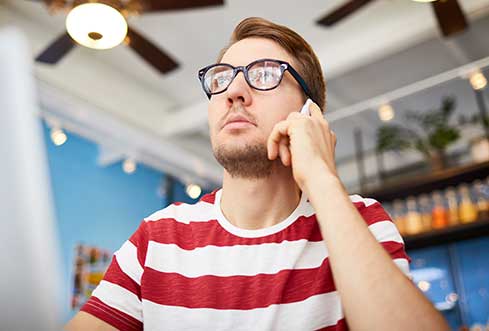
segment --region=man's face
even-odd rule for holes
[[[280,161],[268,161],[266,142],[275,124],[285,119],[291,112],[299,111],[305,100],[302,89],[287,70],[280,84],[277,88],[267,91],[261,91],[251,88],[247,83],[242,72],[238,74],[225,92],[211,96],[208,108],[208,116],[211,142],[215,157],[232,177],[253,178],[260,178],[270,176],[273,164]],[[235,66],[245,66],[257,59],[268,58],[286,61],[295,67],[295,62],[291,56],[274,41],[262,38],[247,38],[232,45],[223,56],[222,63],[227,63]],[[225,125],[230,118],[241,116],[250,121]]]

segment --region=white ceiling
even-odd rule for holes
[[[76,48],[56,66],[36,65],[36,74],[40,81],[76,98],[90,102],[99,110],[133,127],[146,131],[191,153],[211,167],[216,167],[206,136],[206,99],[195,74],[199,68],[213,62],[218,52],[226,43],[235,25],[243,18],[250,16],[260,16],[290,27],[306,38],[316,51],[323,66],[328,85],[328,111],[331,112],[392,90],[489,55],[489,44],[486,38],[489,28],[486,16],[489,12],[489,0],[459,0],[473,27],[465,33],[448,41],[440,39],[437,26],[430,5],[406,0],[378,0],[365,7],[359,13],[330,29],[317,26],[314,21],[344,1],[340,0],[321,1],[317,0],[298,1],[272,0],[226,0],[225,6],[211,8],[144,15],[132,18],[129,23],[180,62],[180,68],[168,75],[160,75],[140,59],[134,52],[123,46],[105,51],[95,51],[80,47]],[[16,25],[25,31],[32,43],[33,55],[37,54],[64,30],[64,19],[62,15],[50,16],[41,3],[21,0],[5,0],[0,20]],[[352,120],[336,124],[339,137],[344,136],[345,145],[338,144],[338,155],[344,157],[351,154],[351,129],[356,121]]]

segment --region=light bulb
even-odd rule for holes
[[[391,105],[387,103],[379,107],[378,112],[379,117],[383,122],[387,122],[393,119],[394,117],[394,110]]]
[[[64,144],[67,140],[67,136],[61,128],[53,128],[50,133],[50,136],[52,141],[56,146],[60,146]]]
[[[458,300],[458,296],[457,294],[452,292],[453,293],[449,293],[446,297],[445,300],[450,303],[454,303]]]
[[[136,170],[137,166],[135,161],[129,158],[123,161],[122,168],[125,173],[130,174],[134,173]]]
[[[186,191],[187,195],[193,199],[195,199],[200,196],[201,192],[202,192],[201,187],[195,184],[190,184],[186,187]]]
[[[478,72],[472,73],[470,76],[469,80],[471,85],[474,90],[480,90],[487,86],[487,80],[483,73],[479,71]]]
[[[419,281],[417,285],[419,286],[417,287],[421,289],[421,291],[426,292],[430,289],[431,285],[429,282],[422,280],[423,281]]]
[[[99,49],[107,49],[112,48],[120,44],[126,36],[128,28],[127,23],[123,15],[117,10],[109,5],[98,3],[86,3],[75,7],[71,10],[66,19],[66,26],[68,34],[77,42],[82,45],[90,48]]]

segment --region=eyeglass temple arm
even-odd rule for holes
[[[300,85],[301,87],[304,91],[307,97],[308,97],[313,101],[316,103],[316,102],[313,97],[312,99],[311,93],[306,83],[302,77],[300,75],[292,66],[288,65],[287,68],[290,72],[292,75]]]

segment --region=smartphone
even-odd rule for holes
[[[310,104],[313,102],[309,97],[304,104],[300,111],[301,114],[311,115],[309,108]]]

